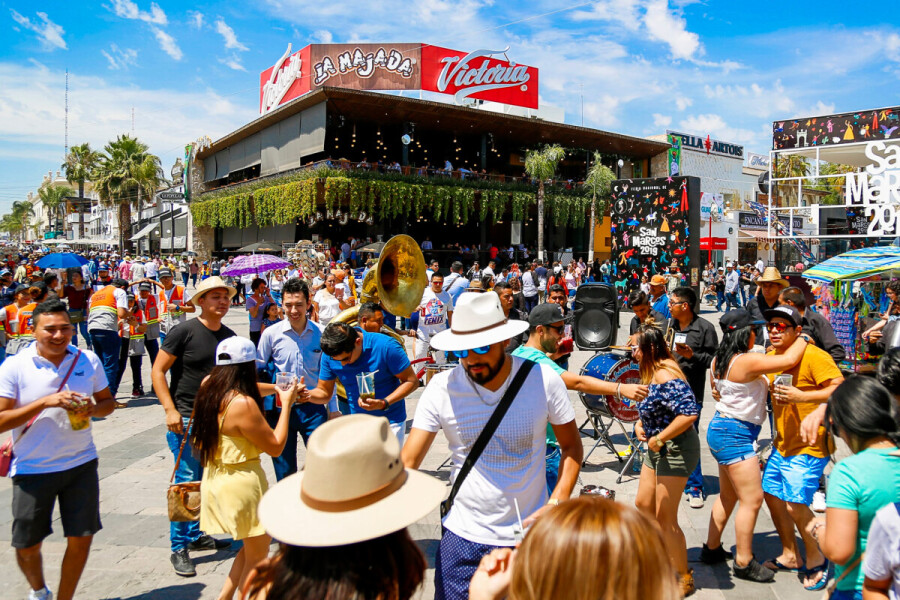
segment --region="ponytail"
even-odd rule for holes
[[[825,419],[826,424],[833,433],[841,433],[862,443],[877,437],[886,437],[895,445],[900,447],[900,412],[895,398],[886,387],[871,377],[858,375],[853,375],[838,387],[828,401]]]

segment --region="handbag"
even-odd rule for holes
[[[172,522],[185,522],[198,521],[200,517],[200,506],[201,502],[200,489],[201,481],[174,483],[174,478],[181,460],[185,444],[189,434],[194,416],[193,412],[185,429],[179,452],[166,494],[169,519]]]
[[[146,354],[145,339],[143,336],[138,338],[129,338],[128,347],[127,353],[129,357],[136,356],[142,356]]]
[[[77,324],[82,322],[85,320],[84,309],[69,309],[68,313],[72,324]]]
[[[12,459],[14,455],[13,450],[16,443],[11,435],[0,448],[0,477],[7,477],[10,471]],[[82,353],[79,349],[74,359],[60,385],[56,393],[59,393],[64,388],[78,361]],[[43,411],[36,414],[28,421],[18,439],[20,440],[31,427]]]
[[[529,360],[525,360],[504,395],[501,399],[481,433],[473,445],[458,474],[447,499],[440,504],[440,514],[442,520],[449,512],[460,487],[486,447],[509,408],[528,375],[536,363]]]

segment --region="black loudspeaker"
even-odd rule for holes
[[[614,286],[598,283],[589,283],[581,285],[577,288],[573,303],[574,320],[573,329],[575,345],[582,350],[601,350],[615,344],[617,334],[619,326],[619,311],[616,292]]]

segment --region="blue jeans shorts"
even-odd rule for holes
[[[754,457],[756,453],[755,444],[762,427],[746,421],[725,417],[716,412],[707,429],[707,442],[713,458],[721,465],[732,465]]]
[[[828,458],[820,458],[805,454],[784,457],[777,449],[773,449],[766,466],[763,476],[762,483],[763,491],[786,502],[807,505],[811,504],[813,496],[819,487],[819,481],[828,462]]]

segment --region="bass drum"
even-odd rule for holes
[[[582,369],[580,374],[615,383],[628,384],[640,383],[640,373],[638,364],[628,357],[613,353],[598,353],[587,362]],[[602,396],[580,393],[581,398],[586,405],[601,410],[606,410],[612,416],[622,422],[636,422],[639,418],[636,401],[624,397],[620,400],[614,395],[606,395]]]

